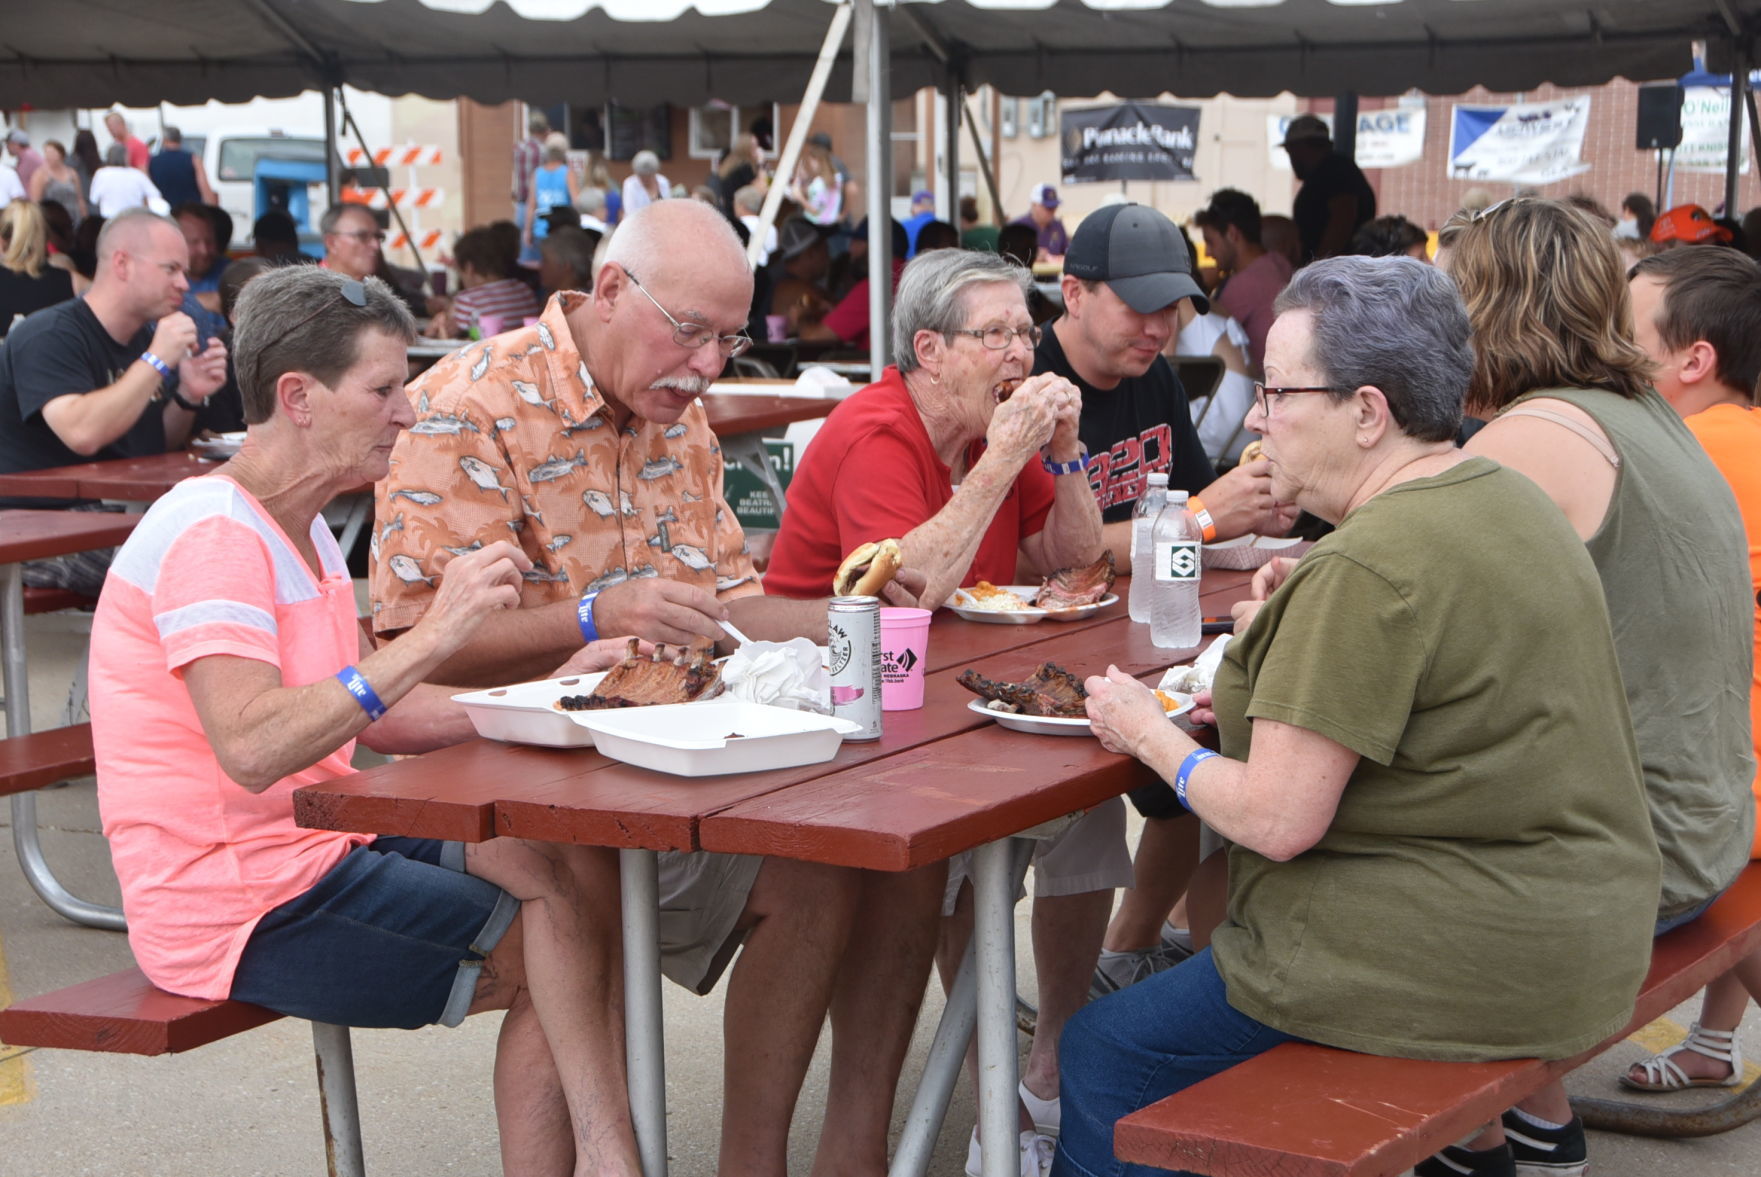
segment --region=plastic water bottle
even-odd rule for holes
[[[1166,502],[1168,476],[1164,471],[1147,475],[1148,487],[1134,507],[1131,537],[1131,581],[1128,594],[1128,608],[1131,621],[1148,623],[1151,619],[1150,602],[1154,585],[1153,562],[1151,558],[1153,542],[1152,532],[1157,518]]]
[[[1201,565],[1200,554],[1202,530],[1186,507],[1188,493],[1176,490],[1168,492],[1167,500],[1154,525],[1152,550],[1154,587],[1151,599],[1151,639],[1154,646],[1165,649],[1195,649],[1202,641],[1202,612],[1199,599]]]

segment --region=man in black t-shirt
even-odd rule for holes
[[[1178,330],[1177,310],[1180,300],[1191,298],[1202,312],[1209,304],[1195,280],[1183,235],[1166,216],[1143,205],[1107,205],[1084,219],[1071,240],[1061,285],[1066,312],[1047,329],[1036,352],[1034,372],[1052,371],[1069,378],[1083,393],[1080,436],[1089,456],[1089,477],[1101,506],[1106,541],[1122,571],[1129,568],[1131,515],[1153,472],[1168,472],[1170,489],[1187,490],[1208,514],[1214,533],[1206,538],[1226,539],[1253,532],[1281,535],[1295,519],[1295,508],[1280,509],[1271,497],[1269,465],[1261,459],[1217,478],[1192,423],[1186,395],[1161,349]]]
[[[187,289],[187,245],[176,222],[145,210],[130,210],[107,222],[98,239],[98,270],[87,296],[32,314],[10,333],[0,353],[0,471],[12,473],[103,459],[152,455],[184,443],[199,405],[225,381],[225,346],[213,338],[199,352],[196,323],[178,308]],[[25,566],[25,583],[95,593],[103,578],[92,558]],[[73,506],[77,503],[0,499],[0,506]]]
[[[1358,227],[1376,218],[1376,192],[1353,160],[1334,151],[1330,132],[1324,121],[1313,115],[1302,115],[1290,120],[1282,145],[1301,184],[1292,211],[1302,243],[1303,263],[1350,252],[1349,245]]]

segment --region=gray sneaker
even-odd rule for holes
[[[1189,957],[1191,951],[1159,944],[1153,948],[1120,952],[1105,950],[1101,952],[1090,990],[1090,1000],[1095,1000],[1128,987],[1150,976],[1173,967]]]

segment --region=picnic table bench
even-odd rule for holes
[[[1304,1043],[1287,1043],[1121,1119],[1115,1129],[1115,1155],[1135,1163],[1222,1177],[1381,1177],[1399,1173],[1499,1116],[1504,1110],[1601,1053],[1695,994],[1761,944],[1761,865],[1751,865],[1703,916],[1659,938],[1629,1026],[1574,1058],[1551,1061],[1528,1059],[1459,1063],[1386,1058]],[[1662,1110],[1606,1100],[1573,1100],[1589,1127],[1662,1136],[1699,1135],[1722,1131],[1761,1116],[1761,1083],[1711,1109],[1699,1112]]]

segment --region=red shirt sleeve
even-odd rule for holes
[[[843,300],[824,317],[821,324],[831,330],[845,343],[854,344],[868,333],[869,321],[869,281],[864,279],[851,288]]]
[[[1025,464],[1016,484],[1020,525],[1019,536],[1024,539],[1042,531],[1055,497],[1054,477],[1046,470],[1039,457],[1035,456]]]

